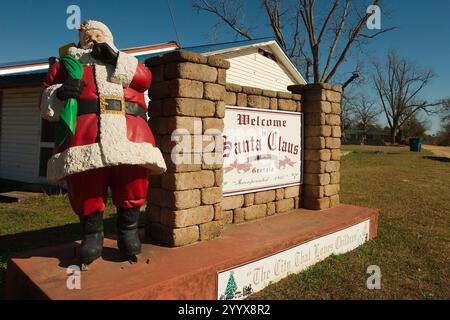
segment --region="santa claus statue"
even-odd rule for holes
[[[147,109],[144,93],[150,87],[152,76],[150,71],[134,57],[120,51],[115,47],[112,33],[106,25],[98,21],[88,20],[79,27],[79,45],[68,48],[67,53],[71,58],[80,63],[81,79],[77,79],[71,76],[69,68],[61,61],[52,66],[46,78],[40,107],[42,116],[49,121],[61,121],[60,117],[69,100],[77,102],[73,131],[55,149],[54,154],[48,162],[48,179],[51,184],[66,181],[71,205],[75,213],[79,216],[82,228],[82,244],[78,252],[81,263],[87,265],[102,255],[103,243],[103,217],[108,187],[111,187],[113,204],[117,207],[117,234],[118,248],[126,259],[135,260],[141,249],[141,245],[138,234],[138,223],[140,208],[145,203],[148,186],[148,175],[162,173],[167,169],[160,150],[156,148],[154,138],[147,122]]]

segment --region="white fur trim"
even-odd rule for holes
[[[111,82],[111,78],[114,72],[114,66],[101,64],[95,64],[95,78],[97,86],[98,91],[100,96],[112,96],[123,97],[124,91],[122,85]]]
[[[41,99],[40,108],[42,118],[52,122],[58,122],[60,113],[65,104],[65,101],[62,101],[57,98],[57,91],[63,84],[56,84],[47,88],[43,91]]]
[[[154,147],[148,143],[141,143],[125,142],[120,144],[121,152],[112,159],[107,159],[103,157],[101,145],[99,143],[83,146],[72,147],[59,154],[54,155],[48,162],[48,181],[51,183],[58,183],[62,181],[69,175],[100,168],[120,164],[138,165],[149,169],[149,174],[163,174],[166,170],[166,165],[162,155],[159,149]],[[109,162],[114,160],[114,163]]]
[[[138,165],[149,169],[151,174],[160,174],[166,171],[166,165],[159,149],[154,147],[148,143],[137,143],[129,141],[127,137],[127,127],[125,115],[117,114],[100,114],[99,128],[100,132],[100,142],[89,145],[72,147],[59,154],[54,155],[48,162],[48,180],[52,183],[59,182],[69,175],[89,170],[111,166],[122,165]],[[111,82],[110,80],[115,70],[113,66],[95,63],[95,77],[98,91],[100,96],[110,96],[123,97],[124,93],[122,85]],[[78,49],[73,52],[78,52],[82,53],[82,49]]]
[[[94,29],[99,30],[103,33],[106,38],[106,43],[108,43],[115,52],[116,52],[120,51],[115,47],[114,42],[114,38],[112,33],[108,27],[103,23],[98,21],[92,20],[86,20],[84,23],[84,28],[79,34],[79,39],[81,44],[82,42],[82,37],[84,37],[84,35],[85,31]]]
[[[103,23],[99,21],[91,20],[86,20],[83,24],[84,28],[81,30],[80,35],[80,39],[81,41],[81,36],[85,31],[93,29],[100,30],[111,42],[115,39],[113,39],[113,35],[110,29]]]
[[[138,65],[138,61],[137,58],[122,52],[119,52],[116,69],[112,75],[110,80],[117,84],[121,84],[125,88],[129,86],[132,81]]]

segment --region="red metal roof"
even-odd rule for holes
[[[29,72],[31,73],[36,71],[45,72],[49,65],[47,59],[40,59],[40,61],[32,62],[21,62],[12,63],[8,65],[4,66],[0,66],[0,76],[6,76],[8,75]],[[150,45],[139,47],[120,49],[124,52],[130,54],[134,56],[146,55],[152,53],[174,50],[180,48],[176,42],[169,42],[169,43]]]

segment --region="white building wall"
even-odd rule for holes
[[[40,114],[38,109],[41,89],[37,87],[35,88],[21,88],[3,89],[2,100],[0,110],[0,178],[20,181],[32,183],[37,183],[42,182],[42,178],[39,178],[39,156],[40,134]]]
[[[288,72],[281,64],[258,53],[258,49],[253,48],[246,50],[216,55],[230,62],[230,68],[227,72],[227,83],[232,83],[244,86],[248,86],[277,91],[289,92],[287,86],[296,84],[295,80],[290,76]]]

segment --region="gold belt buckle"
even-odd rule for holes
[[[100,113],[105,114],[116,114],[125,115],[126,113],[125,102],[124,97],[110,96],[100,96],[99,101],[100,99]]]

